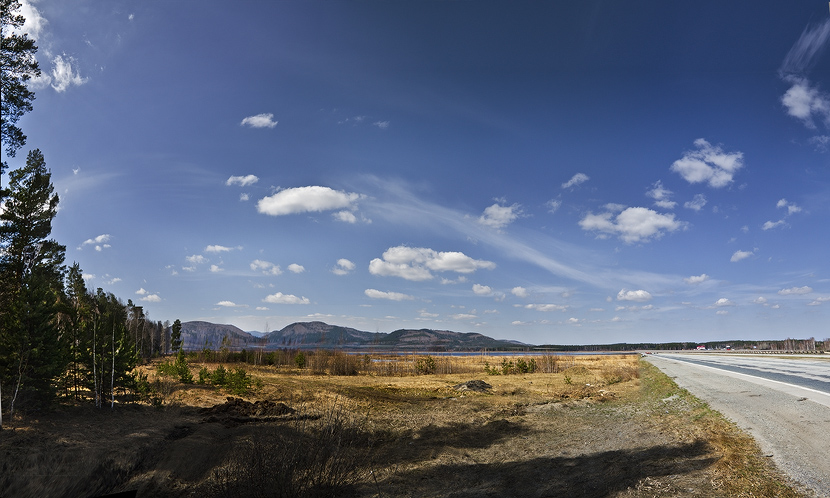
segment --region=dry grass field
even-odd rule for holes
[[[51,413],[31,414],[15,422],[15,429],[0,431],[0,496],[87,496],[138,489],[138,496],[421,496],[750,497],[800,496],[760,453],[754,441],[637,356],[538,357],[535,373],[516,373],[520,358],[474,356],[466,358],[370,356],[345,358],[335,355],[324,360],[311,356],[305,369],[244,365],[255,384],[249,392],[230,401],[228,391],[205,384],[182,384],[168,376],[157,377],[156,405],[128,404],[97,410],[87,405],[62,405]],[[219,364],[193,364],[189,366],[196,379],[200,370],[215,371]],[[153,381],[158,375],[155,365],[142,367]],[[475,379],[492,386],[479,391]],[[331,375],[338,370],[355,375]]]

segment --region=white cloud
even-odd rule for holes
[[[268,311],[269,309],[268,307],[262,306],[258,306],[254,309],[257,311]]]
[[[245,193],[241,193],[239,197],[240,202],[245,202],[249,200],[250,198],[249,194]]]
[[[754,251],[745,251],[739,250],[734,253],[730,259],[731,262],[738,262],[742,260],[750,257],[754,255]]]
[[[472,287],[473,292],[477,295],[482,296],[487,296],[492,294],[493,292],[492,288],[486,285],[474,284]]]
[[[140,301],[155,303],[156,302],[161,302],[162,300],[158,294],[150,294],[140,298]]]
[[[658,181],[653,184],[651,190],[647,191],[646,195],[651,198],[655,199],[655,205],[665,209],[673,209],[677,203],[670,200],[673,192],[663,187],[662,181]]]
[[[802,208],[794,204],[789,202],[784,198],[782,198],[777,202],[776,207],[778,208],[787,207],[787,215],[791,215],[802,211]]]
[[[830,297],[818,297],[813,301],[809,303],[808,302],[808,306],[817,306],[829,301],[830,301]]]
[[[562,203],[563,202],[559,199],[550,199],[546,204],[550,213],[554,213],[561,207]]]
[[[727,315],[730,313],[726,310],[719,310],[715,312],[717,313],[715,314],[720,315]]]
[[[65,92],[71,85],[80,86],[87,82],[88,78],[81,77],[77,69],[73,69],[73,64],[78,65],[75,59],[64,54],[56,56],[52,61],[53,67],[51,74],[51,85],[54,90],[60,93]]]
[[[303,273],[305,270],[304,266],[295,263],[291,263],[287,268],[291,272],[296,274]]]
[[[247,307],[247,305],[238,305],[231,301],[225,300],[217,303],[216,304],[217,306],[226,307]]]
[[[816,146],[816,150],[822,152],[828,152],[828,146],[830,146],[830,136],[826,135],[818,135],[809,138],[808,141],[812,144]]]
[[[707,201],[705,195],[701,194],[696,194],[691,201],[684,203],[684,207],[692,210],[699,211],[706,205]]]
[[[263,113],[259,114],[246,117],[239,123],[243,126],[248,126],[252,128],[274,128],[279,122],[273,120],[274,114],[272,113]]]
[[[810,129],[815,129],[814,116],[826,123],[830,120],[830,98],[816,88],[811,86],[809,81],[805,78],[798,78],[794,77],[789,79],[793,84],[782,97],[781,101],[786,109],[787,114],[802,121],[805,126]]]
[[[715,302],[714,306],[716,307],[735,306],[735,303],[730,300],[727,298],[720,298]]]
[[[433,278],[432,272],[452,271],[465,274],[474,272],[478,269],[495,269],[495,263],[483,260],[476,260],[460,252],[440,252],[426,248],[415,248],[404,246],[391,247],[383,253],[382,258],[375,258],[370,263],[369,268],[370,274],[382,276],[395,276],[409,280],[416,281],[429,280]]]
[[[469,320],[477,318],[477,315],[473,314],[463,313],[458,314],[450,315],[450,319],[451,318],[455,320]]]
[[[514,295],[521,298],[525,298],[529,296],[529,292],[523,287],[519,286],[512,288],[511,293]]]
[[[227,186],[238,185],[243,187],[251,185],[256,183],[260,180],[256,175],[250,174],[243,176],[231,176],[227,179],[225,183]]]
[[[406,294],[395,292],[387,292],[381,291],[374,289],[365,289],[364,294],[368,297],[374,299],[383,299],[395,301],[412,300],[414,299],[414,297]]]
[[[148,293],[149,292],[144,289],[145,288],[141,288],[135,292],[135,294],[140,295],[147,295]]]
[[[684,226],[682,222],[675,220],[674,214],[661,214],[643,207],[631,207],[625,209],[616,216],[611,212],[602,213],[597,215],[590,213],[580,220],[579,225],[586,231],[593,230],[605,234],[618,235],[621,240],[626,243],[645,242],[652,238],[660,238],[667,231],[674,231]]]
[[[263,301],[268,303],[275,304],[310,304],[310,300],[305,297],[298,297],[294,295],[288,294],[287,295],[280,292],[276,292],[278,293],[267,296]]]
[[[725,153],[720,146],[713,146],[703,138],[695,140],[696,150],[686,152],[681,159],[676,160],[671,166],[670,170],[677,173],[690,183],[707,183],[714,188],[721,188],[731,183],[738,170],[743,167],[743,152]]]
[[[526,309],[530,309],[542,312],[559,311],[565,311],[570,308],[566,305],[548,304],[528,304],[523,307]]]
[[[684,282],[688,284],[698,284],[707,281],[710,277],[706,274],[705,273],[698,276],[693,276],[686,278],[684,278]]]
[[[517,203],[510,206],[503,206],[497,203],[486,208],[483,214],[479,217],[478,222],[484,225],[497,229],[501,229],[518,218],[522,211]]]
[[[277,276],[283,274],[279,266],[267,261],[257,259],[253,261],[250,265],[251,270],[255,271],[259,271],[265,275],[272,276]]]
[[[335,220],[347,223],[353,224],[357,222],[357,218],[353,213],[349,211],[343,210],[332,214]]]
[[[337,191],[327,187],[317,186],[308,186],[286,189],[259,200],[257,206],[259,212],[273,216],[341,209],[354,207],[354,203],[365,197],[361,194]]]
[[[816,58],[824,49],[830,36],[830,19],[819,24],[805,28],[799,38],[787,54],[778,73],[783,77],[794,74],[801,74],[807,71],[814,62]]]
[[[228,252],[235,250],[241,250],[242,248],[241,246],[233,247],[229,247],[218,245],[209,245],[205,248],[205,252],[213,253],[217,253]]]
[[[804,286],[802,287],[794,287],[786,289],[779,290],[778,293],[780,295],[802,295],[807,294],[813,292],[812,288],[808,286]]]
[[[586,175],[582,173],[576,173],[569,181],[562,184],[561,186],[563,189],[567,189],[576,186],[585,182],[591,179]]]
[[[377,121],[373,123],[373,125],[381,129],[386,129],[390,126],[390,122],[388,121]]]
[[[652,299],[652,295],[648,291],[642,290],[634,290],[630,291],[625,289],[621,289],[617,296],[617,300],[622,301],[626,301],[643,302],[648,301]]]
[[[88,239],[82,243],[80,249],[88,245],[93,245],[96,251],[102,251],[102,249],[111,247],[111,245],[106,243],[111,240],[111,234],[103,234],[96,237]]]
[[[194,264],[203,264],[208,262],[209,260],[202,255],[200,255],[196,254],[196,255],[187,256],[186,259],[189,263]]]
[[[15,30],[15,34],[27,34],[31,39],[38,40],[46,28],[48,21],[43,17],[35,6],[30,1],[24,0],[20,2],[20,8],[17,12],[25,18],[23,25],[17,30]]]
[[[775,222],[771,221],[767,221],[763,224],[761,228],[765,231],[776,228],[785,224],[786,222],[783,220],[779,220]]]
[[[754,303],[759,304],[766,305],[768,301],[765,297],[761,296],[760,296],[753,301]]]
[[[334,269],[332,269],[332,273],[339,275],[345,275],[349,273],[355,269],[356,265],[352,261],[342,258],[338,260]]]

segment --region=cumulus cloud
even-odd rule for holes
[[[761,228],[765,231],[773,229],[786,224],[784,223],[787,223],[783,220],[779,220],[774,222],[772,221],[767,221],[763,224]]]
[[[339,275],[345,275],[349,273],[355,269],[356,265],[352,261],[342,258],[338,260],[334,269],[332,269],[332,273]]]
[[[386,129],[390,126],[390,122],[388,121],[377,121],[372,123],[375,126],[381,129]]]
[[[514,204],[510,206],[503,206],[497,203],[486,208],[483,214],[479,217],[478,222],[482,224],[496,229],[500,229],[511,223],[517,219],[521,213],[521,210],[518,204]]]
[[[830,38],[830,19],[823,22],[806,28],[786,56],[778,73],[783,80],[792,85],[780,100],[789,115],[800,120],[809,128],[815,128],[815,118],[827,123],[830,118],[830,98],[817,88],[812,86],[805,75],[811,68],[816,61],[820,53],[825,49]]]
[[[734,253],[730,259],[731,262],[738,262],[754,255],[754,251],[745,251],[739,250]]]
[[[526,288],[519,286],[512,288],[511,293],[514,295],[521,298],[525,298],[529,296],[529,293]]]
[[[698,276],[691,276],[687,278],[684,278],[684,282],[688,284],[698,284],[707,281],[710,277],[706,274],[705,273]]]
[[[277,276],[282,274],[280,267],[270,262],[257,259],[253,261],[250,265],[251,270],[260,272],[265,275],[272,276]]]
[[[54,90],[60,93],[64,92],[71,86],[80,86],[87,82],[88,78],[81,77],[78,71],[73,65],[77,66],[77,61],[72,57],[67,56],[65,55],[59,55],[53,58],[52,63],[53,67],[51,73],[51,85]]]
[[[809,303],[808,302],[808,306],[817,306],[829,301],[830,301],[830,297],[818,297],[813,301]]]
[[[227,307],[237,307],[246,308],[249,306],[242,304],[237,304],[231,301],[225,300],[224,300],[217,303],[216,302],[216,306]]]
[[[724,187],[732,183],[734,176],[743,165],[743,152],[725,153],[721,147],[712,145],[701,137],[694,142],[696,149],[685,153],[682,158],[675,161],[671,166],[671,171],[678,173],[689,183],[708,183],[710,187],[717,188]]]
[[[416,248],[404,246],[391,247],[383,253],[382,258],[375,258],[370,263],[369,268],[370,274],[382,276],[395,276],[413,281],[421,281],[433,279],[433,271],[439,272],[450,271],[465,274],[472,273],[479,269],[492,269],[496,266],[493,262],[482,260],[476,260],[460,252],[440,252],[427,248]]]
[[[691,201],[684,203],[684,207],[695,211],[699,211],[706,205],[707,201],[705,195],[701,194],[696,194]]]
[[[779,290],[778,293],[780,295],[802,295],[807,294],[813,292],[812,288],[808,286],[804,286],[802,287],[794,287],[786,289]]]
[[[26,34],[32,39],[37,40],[41,37],[41,34],[45,31],[48,21],[44,18],[36,7],[30,1],[24,0],[20,2],[20,9],[14,13],[23,15],[25,20],[23,24],[20,28],[15,29],[14,33],[19,35]]]
[[[474,284],[472,287],[473,292],[477,295],[483,296],[487,296],[492,294],[493,292],[492,288],[486,285]]]
[[[548,211],[553,214],[561,207],[562,203],[563,202],[559,199],[550,199],[546,204],[547,208],[548,206]]]
[[[601,236],[616,235],[625,243],[646,242],[653,238],[660,238],[667,231],[671,232],[683,227],[684,223],[676,220],[674,214],[661,214],[643,207],[628,207],[615,216],[613,212],[609,212],[598,214],[589,213],[579,223],[583,230],[600,232]]]
[[[310,300],[305,297],[298,297],[294,295],[290,294],[285,294],[278,292],[275,294],[269,295],[262,301],[273,304],[310,304]]]
[[[303,273],[305,270],[304,266],[295,263],[291,263],[287,268],[291,272],[296,274]]]
[[[387,292],[381,291],[374,289],[365,289],[364,294],[368,297],[374,299],[383,299],[395,301],[412,300],[415,298],[410,295],[405,294],[396,292]]]
[[[214,273],[218,273],[224,271],[222,268],[217,265],[214,264],[209,267],[209,271]]]
[[[111,239],[111,234],[101,234],[101,235],[85,240],[81,245],[79,249],[89,245],[92,245],[96,251],[101,251],[112,246],[108,243]]]
[[[361,194],[344,192],[321,186],[309,186],[285,189],[258,201],[257,208],[260,213],[276,216],[309,212],[318,212],[342,209],[353,209],[357,201],[365,197]]]
[[[273,120],[274,114],[272,113],[263,113],[259,114],[246,117],[239,123],[243,126],[248,126],[252,128],[274,128],[279,122]]]
[[[779,208],[787,208],[787,215],[791,215],[802,211],[802,208],[788,201],[784,197],[777,202],[776,207]]]
[[[194,264],[204,264],[208,262],[209,260],[202,255],[196,254],[194,255],[188,256],[185,258],[189,263]]]
[[[353,212],[343,210],[345,211],[339,211],[332,214],[335,220],[347,223],[353,224],[357,222],[357,219]]]
[[[631,290],[621,289],[617,296],[617,300],[622,301],[626,301],[643,302],[648,301],[652,299],[652,295],[648,291],[642,290]]]
[[[241,250],[242,248],[241,246],[233,247],[229,247],[218,245],[209,245],[205,248],[205,252],[213,253],[217,253],[228,252],[235,250]]]
[[[582,173],[576,173],[570,180],[562,184],[561,186],[564,190],[581,184],[591,179],[586,175]]]
[[[251,185],[256,183],[260,180],[256,175],[251,174],[243,176],[230,176],[225,182],[227,186],[238,185],[243,187]]]
[[[736,306],[734,305],[736,304],[727,298],[719,298],[714,304],[715,307]]]
[[[653,184],[651,189],[646,194],[647,196],[652,198],[655,200],[654,204],[659,207],[666,209],[672,209],[678,204],[670,199],[673,194],[674,193],[663,186],[662,181],[658,181]]]

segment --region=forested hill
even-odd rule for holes
[[[183,347],[191,351],[204,348],[217,349],[225,346],[231,349],[242,349],[254,347],[264,347],[268,349],[295,348],[332,348],[363,349],[376,348],[396,350],[422,349],[427,350],[459,350],[487,348],[492,349],[522,349],[530,346],[519,342],[499,340],[476,333],[462,333],[443,330],[419,329],[401,329],[390,333],[368,332],[317,321],[293,323],[278,331],[274,331],[259,337],[231,325],[223,325],[200,321],[182,322]]]

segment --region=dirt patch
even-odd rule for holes
[[[458,391],[472,391],[476,392],[485,393],[491,391],[493,386],[481,380],[471,380],[466,382],[458,384],[452,387]]]
[[[277,419],[294,414],[296,410],[281,402],[276,402],[268,400],[260,400],[253,402],[246,401],[240,398],[228,397],[226,402],[207,408],[200,409],[199,413],[204,416],[203,422],[218,422],[228,427],[232,427],[243,423],[260,422]]]

